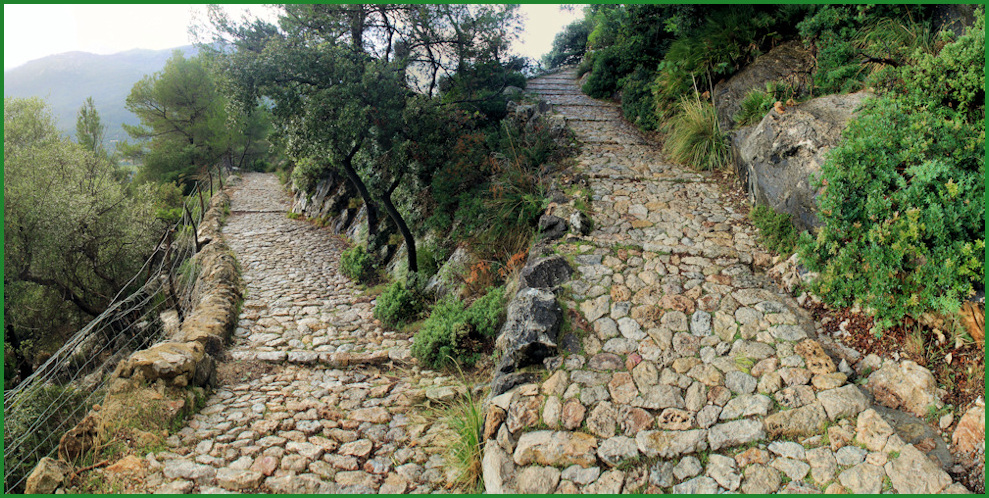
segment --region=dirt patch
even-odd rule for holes
[[[237,383],[246,382],[270,374],[279,374],[282,368],[281,365],[260,361],[228,361],[219,364],[217,368],[217,376],[219,385],[227,385]]]

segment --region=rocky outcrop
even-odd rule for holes
[[[790,214],[797,229],[806,230],[821,225],[816,215],[816,198],[821,190],[812,186],[811,177],[819,173],[827,152],[840,142],[842,132],[856,110],[870,93],[861,92],[853,94],[824,96],[786,109],[781,113],[772,109],[759,124],[741,129],[733,135],[733,146],[736,150],[737,166],[742,177],[747,179],[750,201],[768,205],[778,212]]]
[[[764,90],[767,83],[782,82],[791,84],[801,93],[805,93],[809,88],[814,61],[813,55],[798,40],[781,44],[755,60],[729,79],[717,84],[714,89],[716,113],[721,130],[727,131],[734,127],[734,115],[739,111],[741,103],[749,92],[755,89]]]

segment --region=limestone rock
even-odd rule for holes
[[[520,285],[522,288],[529,287],[550,289],[562,284],[569,280],[573,270],[564,258],[558,255],[554,255],[547,257],[538,259],[527,263],[519,273]]]
[[[499,372],[509,373],[528,365],[538,364],[545,358],[555,354],[559,330],[562,318],[562,312],[553,293],[543,290],[528,288],[518,292],[508,305],[506,320],[501,330],[496,346],[505,353],[498,367]]]
[[[869,406],[868,398],[859,389],[856,385],[851,384],[840,388],[827,390],[819,392],[817,396],[831,421],[834,421],[842,417],[855,417]]]
[[[821,225],[816,215],[816,201],[819,191],[811,185],[811,176],[818,174],[827,152],[840,141],[842,131],[868,93],[860,93],[819,97],[787,109],[783,114],[772,110],[757,124],[736,134],[732,142],[738,152],[739,168],[747,179],[748,190],[752,199],[759,203],[768,205],[776,211],[790,214],[799,230],[805,230]]]
[[[893,409],[901,407],[919,417],[925,416],[929,406],[936,405],[938,401],[936,394],[937,384],[932,373],[928,370],[908,360],[898,363],[888,362],[881,368],[870,375],[866,387],[875,397],[878,403]]]
[[[25,494],[53,494],[63,483],[68,477],[72,470],[70,465],[62,461],[47,457],[43,457],[35,468],[27,478],[25,489]]]

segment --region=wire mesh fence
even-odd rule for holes
[[[211,177],[209,183],[200,182],[195,185],[193,193],[185,198],[181,218],[166,230],[141,268],[121,289],[103,312],[75,334],[41,366],[15,387],[4,392],[4,493],[23,492],[28,475],[40,459],[56,452],[60,438],[80,421],[93,406],[104,399],[110,377],[119,362],[133,353],[166,339],[194,306],[196,269],[191,259],[199,249],[197,230],[209,205],[214,189]]]

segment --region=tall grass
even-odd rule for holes
[[[484,425],[484,416],[481,405],[473,396],[462,370],[460,374],[466,388],[460,398],[451,405],[447,412],[447,417],[450,427],[454,430],[456,437],[450,450],[450,458],[454,467],[458,471],[455,483],[465,491],[471,493],[479,493],[483,491],[482,468],[482,453],[483,445],[482,436]]]
[[[718,124],[714,107],[709,103],[696,97],[692,98],[682,97],[679,103],[679,111],[668,124],[668,133],[663,150],[675,161],[700,170],[709,170],[726,167],[730,160],[729,147],[725,136]]]

